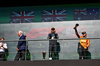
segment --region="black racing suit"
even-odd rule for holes
[[[52,39],[52,40],[49,40],[49,59],[51,57],[52,59],[52,51],[53,53],[52,49],[54,49],[55,60],[57,57],[56,58],[57,53],[57,40],[53,40],[52,38],[53,37],[55,38],[53,39],[58,39],[59,38],[57,33],[51,33],[53,34],[49,33],[48,35],[48,39]]]

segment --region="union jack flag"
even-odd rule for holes
[[[74,12],[75,15],[86,15],[87,13],[86,9],[75,9]]]
[[[34,11],[21,11],[19,12],[11,12],[10,15],[10,23],[29,23],[34,22]]]
[[[59,21],[66,21],[66,10],[44,10],[41,12],[42,16],[41,20],[42,22],[46,22]]]
[[[75,9],[74,12],[74,20],[94,20],[99,19],[99,8],[85,8],[83,9]]]

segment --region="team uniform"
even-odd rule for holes
[[[52,50],[54,47],[54,52],[55,58],[56,60],[57,50],[57,40],[53,40],[54,39],[58,39],[59,38],[57,33],[52,34],[54,33],[51,34],[50,32],[48,35],[48,39],[53,39],[51,40],[49,40],[49,58],[52,58]]]
[[[86,38],[83,37],[79,35],[79,38],[83,38],[81,39],[79,41],[79,59],[82,59],[82,55],[84,59],[87,59],[87,49],[88,51],[87,47],[88,48],[90,44],[90,40],[89,39],[85,39],[88,37],[84,37]]]
[[[78,38],[80,38],[79,43],[78,49],[79,51],[79,59],[83,59],[81,58],[86,59],[87,59],[87,51],[90,44],[90,40],[89,39],[85,39],[87,38],[86,35],[84,37],[79,35],[77,31],[77,28],[75,27],[74,26],[75,32]],[[82,33],[83,35],[87,33],[85,32],[84,30]],[[82,39],[81,40],[81,38],[82,38]]]

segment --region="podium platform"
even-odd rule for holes
[[[87,59],[89,60],[41,60],[27,61],[2,61],[0,62],[0,66],[99,66],[100,64],[100,59],[91,59],[93,60]]]

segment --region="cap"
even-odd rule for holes
[[[53,28],[52,26],[51,30],[55,30],[54,26]]]
[[[86,32],[87,31],[83,31],[82,34],[85,34]]]

